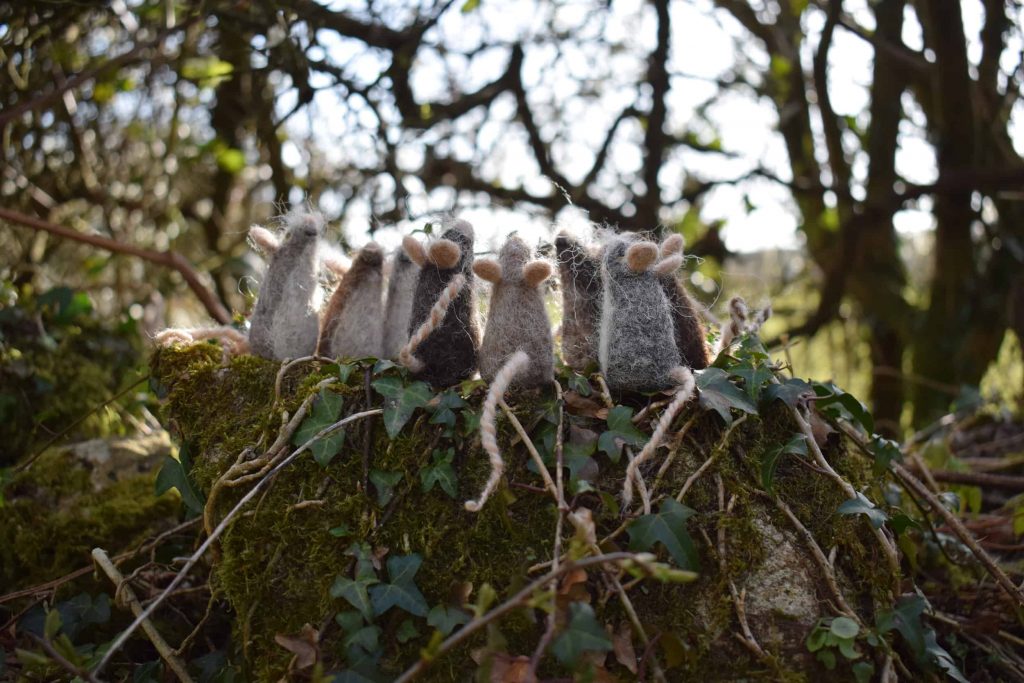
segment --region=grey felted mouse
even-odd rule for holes
[[[361,249],[329,300],[322,319],[319,346],[319,354],[333,358],[344,358],[381,357],[383,349],[383,252],[377,244],[371,242]]]
[[[408,257],[403,249],[397,249],[390,261],[391,270],[389,278],[384,319],[383,346],[383,358],[396,360],[409,338],[409,326],[415,289],[420,267]]]
[[[472,226],[466,221],[452,220],[440,239],[434,240],[426,248],[411,235],[403,240],[403,246],[410,258],[420,266],[415,288],[409,327],[410,338],[400,354],[400,361],[413,371],[414,376],[436,387],[450,386],[469,378],[476,371],[479,342],[479,333],[473,289],[473,257],[474,235]]]
[[[684,366],[694,369],[706,369],[710,362],[706,340],[706,334],[699,311],[676,273],[682,262],[683,239],[681,235],[675,234],[665,239],[660,246],[661,261],[654,267],[667,299],[673,321],[675,342]]]
[[[581,372],[589,365],[598,362],[598,347],[602,291],[600,258],[590,253],[584,245],[576,241],[565,232],[560,232],[555,241],[563,296],[562,343],[563,362]]]
[[[531,362],[513,379],[513,387],[530,388],[548,384],[553,378],[553,346],[550,326],[540,285],[553,273],[550,264],[542,260],[531,260],[533,252],[521,238],[512,235],[500,250],[498,259],[478,259],[472,267],[477,276],[492,283],[493,287],[487,322],[479,354],[480,373],[485,380],[491,381],[510,357],[517,351],[525,352]]]
[[[659,255],[658,246],[651,242],[632,242],[614,236],[605,247],[602,265],[603,296],[599,346],[599,355],[601,370],[610,388],[615,390],[654,391],[668,388],[677,383],[671,373],[682,364],[675,340],[673,323],[667,299],[654,267]]]
[[[319,330],[319,316],[315,303],[318,284],[318,249],[324,225],[323,217],[312,213],[292,213],[285,218],[286,230],[278,248],[271,254],[269,266],[259,292],[255,309],[250,321],[249,342],[254,353],[266,358],[280,360],[311,355],[316,349]]]

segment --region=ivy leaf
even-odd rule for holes
[[[640,446],[648,440],[647,436],[638,430],[632,422],[633,409],[625,406],[616,406],[610,409],[606,422],[608,429],[599,436],[598,443],[598,449],[607,454],[613,462],[618,462],[621,452],[621,444]]]
[[[686,520],[695,514],[694,510],[679,503],[672,498],[666,498],[662,503],[658,512],[643,516],[630,523],[627,529],[630,537],[629,547],[631,551],[650,551],[657,542],[662,544],[679,567],[696,572],[699,568],[696,549],[686,527]]]
[[[569,378],[568,385],[569,389],[577,392],[580,396],[587,397],[593,392],[589,380],[585,377],[577,373],[573,372]]]
[[[423,492],[428,492],[432,490],[435,484],[439,484],[442,490],[450,497],[454,499],[457,495],[457,480],[455,472],[451,464],[454,457],[454,449],[450,448],[443,451],[436,448],[433,452],[433,463],[420,470],[420,475]]]
[[[570,615],[569,621],[565,629],[555,640],[552,644],[551,651],[562,664],[573,666],[584,652],[607,652],[612,650],[612,642],[604,628],[597,622],[593,609],[589,604],[576,602],[569,605]]]
[[[204,506],[204,500],[200,493],[196,490],[189,478],[188,473],[191,469],[191,463],[188,448],[183,445],[179,450],[178,460],[167,454],[155,482],[155,496],[160,496],[172,488],[177,489],[185,506],[190,513],[197,514],[202,513]]]
[[[942,670],[950,677],[962,683],[966,683],[966,679],[959,670],[951,656],[937,641],[935,631],[921,622],[921,614],[930,606],[923,596],[915,594],[909,594],[901,597],[893,609],[880,612],[876,620],[876,628],[881,634],[895,629],[899,632],[919,662],[936,666]]]
[[[378,583],[378,579],[371,577],[362,577],[353,580],[343,576],[338,576],[330,590],[330,595],[335,598],[343,598],[360,612],[365,621],[370,622],[374,615],[372,604],[367,590],[369,586]]]
[[[863,514],[867,517],[873,528],[878,529],[889,519],[884,511],[877,507],[868,499],[863,494],[858,492],[856,499],[850,499],[841,504],[837,510],[838,514],[848,515]]]
[[[341,413],[343,402],[343,397],[324,388],[320,390],[318,397],[314,400],[313,408],[293,435],[292,444],[300,447],[322,430],[338,421]],[[340,450],[345,438],[344,430],[339,430],[312,444],[309,449],[317,463],[325,468]]]
[[[438,605],[431,609],[427,617],[428,625],[438,629],[442,635],[447,636],[458,626],[468,623],[470,619],[470,615],[460,609],[450,606]]]
[[[808,453],[804,434],[796,434],[785,444],[774,449],[766,454],[762,462],[761,473],[762,484],[767,492],[772,493],[775,474],[779,462],[784,454],[792,454],[806,457]]]
[[[869,435],[875,431],[873,418],[865,406],[851,394],[846,392],[831,382],[813,382],[813,388],[818,398],[816,405],[821,412],[836,418],[844,419],[848,422],[860,424]]]
[[[417,553],[404,556],[389,557],[387,564],[390,583],[373,586],[369,591],[374,613],[380,616],[392,607],[396,606],[415,616],[427,616],[428,606],[424,597],[414,583],[414,577],[422,563],[422,559]]]
[[[404,644],[419,636],[420,634],[412,619],[404,619],[400,625],[396,633],[396,638],[400,644]]]
[[[572,441],[563,445],[563,463],[570,473],[570,484],[591,481],[597,476],[599,469],[597,462],[592,457],[596,450],[596,439],[591,438],[583,441]]]
[[[385,398],[383,420],[388,436],[393,439],[401,430],[416,409],[425,407],[431,399],[431,392],[429,386],[419,380],[405,387],[399,377],[384,377],[373,382],[371,386]]]
[[[700,406],[705,410],[713,410],[721,416],[727,426],[732,424],[733,419],[731,412],[733,408],[752,414],[756,414],[757,406],[745,393],[729,380],[729,374],[720,368],[711,367],[697,372],[696,384],[700,391]]]
[[[895,441],[887,439],[876,434],[872,436],[871,440],[868,444],[868,449],[874,457],[874,464],[873,468],[876,474],[880,474],[889,469],[889,465],[894,461],[902,461],[902,452],[899,446]]]
[[[771,380],[774,375],[770,367],[763,363],[757,363],[750,360],[746,360],[730,369],[731,374],[744,380],[744,389],[750,398],[756,402],[763,386]]]
[[[368,652],[373,652],[379,649],[379,637],[381,633],[381,629],[377,626],[373,625],[368,625],[358,629],[346,637],[343,642],[343,646],[347,649],[357,645]]]
[[[376,489],[377,495],[377,502],[379,506],[384,507],[392,500],[394,493],[393,488],[403,479],[403,472],[399,471],[385,471],[377,469],[371,469],[369,473],[369,479]]]
[[[780,400],[792,407],[796,407],[800,402],[815,394],[813,387],[807,382],[798,378],[791,378],[776,384],[771,384],[764,389],[761,395],[762,402],[767,403],[776,400]]]
[[[363,626],[365,622],[363,617],[359,611],[355,610],[350,610],[337,613],[335,617],[335,621],[341,628],[344,633],[354,633]]]
[[[463,408],[468,405],[456,391],[448,390],[438,395],[437,402],[433,407],[434,412],[429,421],[432,424],[443,424],[450,428],[455,426],[457,417],[454,411]]]

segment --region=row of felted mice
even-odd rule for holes
[[[485,380],[492,380],[515,351],[523,351],[531,361],[510,381],[517,388],[539,387],[553,379],[553,340],[541,285],[553,274],[550,263],[534,257],[533,250],[518,236],[509,237],[495,258],[473,259],[474,231],[468,222],[451,218],[442,223],[442,234],[423,243],[409,235],[390,260],[389,275],[385,280],[384,252],[373,242],[358,251],[347,270],[322,256],[324,221],[316,214],[295,213],[287,217],[280,237],[258,226],[251,229],[252,240],[270,259],[251,319],[247,345],[256,355],[279,360],[317,354],[333,358],[379,357],[398,360],[420,378],[439,388],[470,378],[478,369]],[[683,238],[674,234],[659,244],[621,235],[610,235],[592,248],[560,232],[555,242],[563,298],[562,351],[564,363],[579,371],[598,365],[612,391],[658,391],[679,383],[677,368],[702,369],[710,363],[700,314],[676,274],[682,263]],[[481,342],[475,296],[475,276],[493,284],[489,312]],[[342,278],[321,312],[317,293],[322,266]],[[185,331],[169,330],[163,340],[186,340]],[[236,334],[228,335],[237,351],[244,345]]]

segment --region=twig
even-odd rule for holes
[[[36,230],[46,232],[115,253],[133,256],[155,264],[167,267],[179,273],[210,315],[221,324],[226,325],[231,323],[231,314],[208,288],[201,282],[199,276],[192,266],[180,253],[173,251],[155,251],[120,242],[116,240],[98,235],[89,235],[34,217],[6,208],[0,207],[0,219]]]
[[[898,463],[892,462],[889,467],[899,479],[916,494],[925,499],[936,513],[940,516],[953,532],[972,552],[996,581],[1018,605],[1024,605],[1024,594],[1008,577],[989,554],[980,546],[974,537],[964,526],[957,516],[953,515],[927,487],[904,467]]]
[[[571,570],[612,562],[620,562],[634,558],[636,554],[627,552],[614,552],[568,562],[533,581],[503,603],[483,615],[477,617],[443,641],[437,648],[431,650],[429,658],[422,657],[393,682],[395,683],[408,683],[426,670],[431,663],[464,641],[483,627],[508,613],[527,601],[537,590]]]
[[[685,495],[698,478],[704,473],[724,450],[733,431],[748,418],[745,414],[734,421],[727,430],[718,445],[712,453],[698,469],[692,474],[688,478],[679,492],[675,497],[676,501],[681,503]]]
[[[49,639],[37,636],[33,633],[27,632],[28,636],[35,642],[42,647],[45,652],[59,665],[67,671],[77,677],[80,677],[89,683],[99,683],[95,677],[88,672],[83,670],[68,660],[55,649]]]
[[[289,369],[298,364],[311,361],[317,361],[327,363],[334,363],[332,359],[323,356],[315,355],[310,355],[293,359],[283,361],[275,379],[274,396],[275,394],[275,404],[280,401],[283,379]]]
[[[142,606],[124,577],[111,561],[106,552],[101,548],[94,548],[92,552],[93,559],[116,586],[115,597],[122,596],[121,602],[127,605],[135,616],[150,640],[160,655],[182,683],[192,683],[192,679],[183,663],[148,619]],[[91,673],[99,674],[99,667]]]
[[[322,429],[283,460],[245,494],[194,553],[189,557],[185,564],[175,577],[159,596],[142,612],[128,628],[119,635],[93,670],[93,674],[99,674],[117,651],[121,648],[134,631],[150,616],[163,601],[181,582],[202,556],[228,527],[233,519],[241,510],[262,488],[267,482],[317,442],[351,422],[382,413],[382,409],[373,409],[351,415]]]
[[[728,505],[726,505],[724,484],[720,475],[716,474],[715,478],[717,486],[720,517],[717,527],[717,546],[719,558],[720,571],[723,577],[727,577],[729,589],[734,605],[738,621],[743,633],[742,637],[737,636],[744,645],[760,658],[764,659],[766,655],[750,629],[745,610],[745,600],[746,592],[745,588],[738,591],[731,577],[727,575],[726,542],[726,530],[723,518],[731,513],[736,500],[735,495],[730,498]]]
[[[80,416],[55,435],[27,459],[15,467],[14,471],[19,473],[28,469],[38,458],[63,437],[89,417],[122,397],[150,378],[149,373],[134,382],[110,398],[95,406]]]
[[[551,494],[555,498],[556,504],[560,504],[559,493],[548,469],[532,441],[526,432],[521,423],[502,398],[498,403],[508,419],[520,437],[527,449],[545,483],[545,487]]]
[[[650,491],[650,497],[654,498],[663,478],[671,464],[674,460],[683,441],[690,428],[700,415],[700,412],[695,412],[677,434],[669,451],[668,455],[660,466]]]
[[[610,409],[614,407],[614,403],[611,397],[609,389],[603,376],[598,373],[595,377],[600,390],[600,394],[607,408]]]

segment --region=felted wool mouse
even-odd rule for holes
[[[553,273],[550,264],[542,260],[530,260],[533,252],[521,238],[512,235],[500,250],[498,259],[478,259],[472,267],[476,275],[493,284],[493,288],[486,327],[479,354],[480,374],[486,380],[490,382],[515,351],[524,351],[530,359],[530,365],[512,381],[515,388],[531,388],[549,383],[553,376],[553,347],[550,325],[540,285]]]
[[[666,296],[654,267],[659,255],[658,246],[651,242],[632,242],[614,236],[605,247],[602,265],[603,296],[599,345],[600,369],[612,390],[653,391],[665,389],[675,384],[671,372],[682,364],[676,344],[673,324]]]
[[[598,345],[602,292],[600,259],[588,252],[585,246],[575,240],[563,231],[556,238],[555,243],[563,295],[562,350],[563,361],[577,371],[582,371],[589,365],[598,362]]]
[[[397,360],[400,352],[409,339],[409,326],[416,283],[419,272],[419,266],[409,258],[403,249],[397,249],[390,261],[390,273],[387,292],[383,338],[383,358]]]
[[[323,217],[312,213],[293,213],[286,217],[286,233],[278,249],[272,254],[264,281],[261,286],[255,310],[250,321],[249,343],[254,353],[267,358],[279,360],[310,355],[315,352],[319,331],[319,316],[315,303],[318,281],[318,248],[324,225]]]
[[[267,257],[273,256],[281,246],[281,240],[274,232],[258,225],[254,225],[250,229],[248,235],[250,245],[257,251]],[[341,278],[351,266],[350,260],[340,250],[321,244],[318,253],[319,263],[336,278]]]
[[[413,262],[420,266],[413,299],[409,328],[410,339],[400,353],[400,361],[413,371],[414,376],[436,387],[448,387],[469,378],[476,371],[479,335],[473,289],[473,260],[474,230],[467,221],[452,220],[440,239],[434,240],[426,247],[413,237],[407,236],[403,241],[403,247]]]
[[[371,242],[361,249],[331,297],[323,314],[319,344],[319,354],[333,358],[344,358],[381,357],[383,349],[383,252],[377,244]]]
[[[705,341],[706,335],[699,311],[676,273],[682,262],[683,239],[681,235],[673,234],[664,240],[660,247],[661,261],[654,267],[667,299],[673,322],[676,345],[684,365],[693,369],[703,369],[709,366],[708,348]]]

